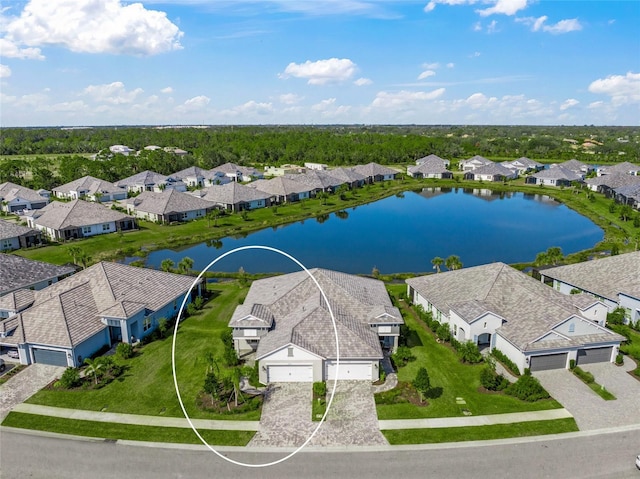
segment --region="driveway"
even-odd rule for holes
[[[336,390],[333,402],[326,419],[309,444],[317,446],[384,445],[389,444],[378,429],[378,421],[370,381],[339,381]],[[259,430],[250,442],[248,446],[300,447],[313,432],[319,423],[311,421],[312,383],[278,383],[273,385],[264,403]],[[333,383],[327,383],[328,395],[333,387]]]
[[[11,378],[5,383],[0,386],[0,421],[4,420],[12,408],[16,405],[23,402],[52,381],[60,376],[66,368],[41,364],[32,364]]]
[[[605,401],[572,373],[566,369],[541,371],[532,374],[541,381],[543,387],[573,415],[580,430],[590,430],[635,424],[640,424],[640,382],[629,375],[626,370],[630,367],[618,367],[611,363],[595,363],[581,366],[581,368],[594,374],[595,381],[614,394],[617,400]]]

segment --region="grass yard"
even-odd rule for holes
[[[160,427],[150,426],[138,426],[114,423],[109,423],[51,417],[14,412],[10,412],[3,422],[3,426],[52,432],[71,435],[103,438],[108,439],[193,444],[202,444],[191,428]],[[256,432],[251,431],[198,430],[202,437],[210,444],[228,446],[246,446]]]
[[[463,408],[475,415],[485,415],[542,410],[560,408],[560,404],[554,400],[544,400],[531,403],[520,400],[502,393],[488,393],[480,391],[480,373],[485,364],[470,365],[461,363],[456,353],[447,345],[437,343],[435,338],[426,325],[415,318],[405,308],[404,304],[400,302],[406,324],[409,329],[408,344],[417,359],[398,370],[398,381],[412,382],[420,367],[425,367],[429,373],[432,389],[427,407],[415,406],[409,403],[376,405],[379,420],[448,417],[463,416]],[[388,288],[396,295],[405,290],[406,285],[393,285]],[[466,403],[459,403],[458,398],[462,398]]]
[[[136,356],[126,361],[128,369],[121,377],[100,389],[68,390],[44,389],[30,398],[29,403],[69,408],[147,415],[183,417],[174,388],[171,364],[171,336],[145,345]],[[217,296],[197,315],[186,319],[179,327],[176,346],[178,384],[183,401],[190,416],[195,418],[247,420],[259,420],[260,410],[237,414],[232,416],[204,412],[196,406],[196,396],[202,389],[207,368],[206,353],[211,352],[218,358],[222,357],[223,345],[219,335],[225,329],[234,309],[245,296],[249,289],[239,287],[236,281],[209,286]],[[223,361],[219,359],[218,365],[224,371]]]
[[[537,421],[467,427],[390,430],[381,431],[391,445],[435,443],[454,442],[496,439],[565,433],[579,431],[574,418],[566,418],[557,420]]]

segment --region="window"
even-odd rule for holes
[[[294,349],[293,347],[289,347],[288,350],[288,357],[293,357],[294,355]]]
[[[487,322],[484,322],[484,329],[488,328],[487,327]]]
[[[149,317],[145,317],[143,321],[143,331],[146,331],[150,329],[151,327],[151,318]]]
[[[568,332],[572,333],[575,332],[575,325],[574,323],[570,323],[568,330]]]
[[[91,233],[92,229],[92,227],[90,226],[84,226],[82,229],[83,234],[86,234]]]
[[[188,214],[187,212],[183,212],[182,214],[181,212],[181,219],[186,220],[188,218]]]
[[[109,231],[110,229],[110,224],[103,224],[102,226],[102,230],[105,231]]]

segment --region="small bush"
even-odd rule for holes
[[[326,383],[324,382],[314,382],[313,385],[313,392],[316,397],[322,397],[326,396]]]
[[[401,367],[405,366],[409,362],[414,361],[416,358],[408,347],[404,346],[400,346],[395,353],[392,354],[391,358],[396,366],[397,367]]]
[[[460,344],[457,351],[461,358],[464,363],[476,364],[482,361],[482,355],[479,350],[477,345],[471,341],[467,341]]]
[[[61,376],[60,380],[55,383],[56,386],[62,388],[66,389],[70,389],[79,386],[81,383],[79,372],[76,368],[68,367]]]
[[[621,365],[624,363],[624,359],[622,354],[620,353],[618,353],[615,360],[615,364],[617,365]]]
[[[122,342],[116,346],[116,353],[117,357],[124,360],[128,359],[132,357],[134,353],[133,347],[131,344]]]
[[[574,370],[576,366],[576,361],[575,359],[571,359],[570,362],[570,370]]]
[[[595,379],[592,373],[585,371],[579,367],[575,367],[572,372],[577,376],[584,382],[588,384],[594,383]]]
[[[436,336],[442,341],[449,341],[451,338],[451,333],[448,325],[446,324],[442,324],[437,327],[436,332]]]
[[[545,399],[550,397],[547,391],[542,386],[538,380],[534,377],[525,373],[525,375],[521,376],[515,383],[511,384],[505,388],[505,393],[507,394],[528,402],[534,402],[538,400]]]
[[[495,348],[494,348],[491,353],[494,358],[496,359],[511,372],[516,376],[520,376],[520,372],[517,366],[501,351]]]

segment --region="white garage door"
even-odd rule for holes
[[[357,363],[345,361],[341,361],[339,367],[339,375],[338,380],[372,380],[372,366],[370,362],[362,363]],[[327,362],[327,379],[331,380],[336,379],[336,364],[333,362]]]
[[[268,377],[267,379],[269,383],[282,382],[313,382],[313,371],[311,365],[270,365],[268,368]]]

